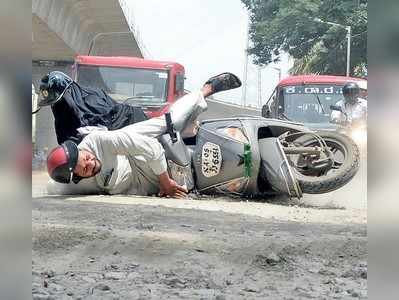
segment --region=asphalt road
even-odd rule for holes
[[[266,199],[260,202],[223,198],[173,199],[125,196],[47,196],[44,187],[47,177],[44,173],[34,173],[33,179],[32,224],[32,294],[34,299],[307,299],[363,299],[367,297],[367,216],[365,191],[366,167],[364,161],[362,168],[353,181],[341,190],[322,196],[306,196],[300,201],[284,199]]]

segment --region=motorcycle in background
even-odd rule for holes
[[[341,112],[345,117],[345,121],[338,123],[338,127],[339,126],[337,131],[341,133],[350,137],[358,146],[362,151],[367,152],[367,122],[364,118],[360,119],[351,119],[345,111],[344,112],[341,106],[331,105],[329,109]]]

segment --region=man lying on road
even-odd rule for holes
[[[114,131],[104,131],[100,130],[89,133],[78,145],[71,141],[66,141],[51,151],[47,159],[47,167],[49,175],[54,181],[67,184],[72,182],[77,183],[82,180],[90,182],[91,188],[98,193],[110,194],[159,195],[179,198],[186,196],[187,190],[169,177],[163,148],[156,138],[166,132],[166,125],[165,116],[136,123]],[[181,131],[187,127],[191,126],[200,113],[206,110],[207,104],[204,98],[218,92],[239,87],[241,83],[238,77],[230,73],[223,73],[209,79],[204,85],[199,92],[191,93],[179,99],[171,106],[170,110],[173,124],[177,131]]]

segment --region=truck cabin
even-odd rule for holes
[[[330,105],[334,105],[339,101],[343,99],[342,88],[347,82],[356,82],[359,86],[361,90],[360,97],[366,99],[367,97],[367,81],[363,79],[350,77],[338,76],[316,75],[304,75],[300,76],[291,76],[281,80],[262,109],[262,117],[282,119],[297,122],[306,123],[312,127],[312,123],[316,126],[329,123],[331,114]]]
[[[119,102],[142,107],[148,117],[156,117],[165,113],[171,104],[184,94],[184,67],[178,63],[170,62],[156,61],[133,57],[115,57],[93,56],[77,56],[73,68],[73,76],[75,81],[84,86],[102,89],[111,97],[115,100]]]

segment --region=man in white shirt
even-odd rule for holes
[[[111,194],[160,195],[180,198],[185,196],[187,192],[186,188],[179,185],[169,177],[163,147],[156,138],[166,132],[166,125],[165,116],[156,118],[133,124],[117,130],[111,131],[100,130],[92,132],[85,137],[79,145],[69,140],[52,150],[47,159],[47,166],[50,177],[57,182],[67,184],[71,182],[77,183],[82,180],[89,186],[87,190],[93,192]],[[177,131],[181,131],[187,127],[191,126],[200,113],[206,110],[207,104],[204,98],[218,92],[239,87],[241,83],[238,77],[230,73],[223,73],[209,79],[199,92],[191,93],[179,99],[171,106],[170,110],[173,124]]]
[[[360,90],[359,86],[355,83],[352,82],[345,84],[342,90],[344,99],[339,101],[334,105],[341,107],[342,111],[333,110],[330,117],[332,123],[343,124],[343,125],[350,124],[361,121],[366,121],[367,117],[367,101],[361,98],[359,98]]]

